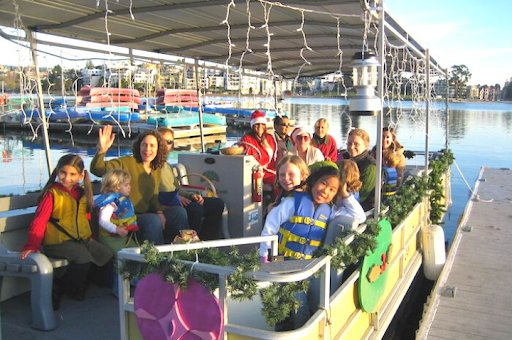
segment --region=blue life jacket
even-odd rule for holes
[[[360,196],[359,192],[353,192],[352,194],[357,201],[358,202],[360,203]]]
[[[398,176],[396,168],[389,167],[383,166],[383,182],[382,191],[384,195],[389,196],[394,195],[396,192],[398,188]]]
[[[100,209],[105,206],[111,203],[116,203],[117,209],[112,216],[111,222],[119,226],[125,225],[136,224],[136,217],[133,205],[130,199],[126,196],[119,193],[108,193],[99,195],[94,201],[94,205]]]
[[[293,216],[281,226],[278,233],[279,243],[278,251],[280,255],[294,259],[310,259],[314,253],[323,243],[327,228],[327,222],[331,214],[331,207],[327,204],[319,204],[316,208],[310,194],[303,192],[294,192],[294,198],[295,210]]]

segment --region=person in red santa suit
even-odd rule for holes
[[[267,133],[267,120],[264,112],[257,110],[251,114],[251,119],[250,123],[251,127],[251,131],[245,134],[240,141],[245,150],[246,155],[251,155],[260,163],[263,168],[264,174],[263,179],[263,183],[272,185],[275,183],[276,169],[277,143],[271,134]]]

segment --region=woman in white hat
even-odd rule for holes
[[[250,123],[251,127],[251,131],[245,134],[240,141],[245,149],[246,155],[252,155],[262,166],[264,171],[263,182],[267,184],[273,185],[275,181],[276,171],[275,172],[276,167],[277,145],[275,140],[271,134],[267,133],[267,120],[264,112],[257,110],[251,114],[251,119]]]
[[[311,134],[302,127],[298,127],[292,132],[291,137],[294,143],[294,147],[290,153],[291,154],[297,155],[303,159],[308,166],[316,162],[322,161],[325,159],[324,156],[320,150],[311,144]]]

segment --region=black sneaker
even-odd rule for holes
[[[85,286],[84,286],[77,288],[77,289],[68,293],[69,297],[77,301],[83,301],[85,298],[87,287]]]
[[[52,304],[53,310],[58,310],[60,307],[61,298],[62,294],[58,288],[54,285],[52,288]]]

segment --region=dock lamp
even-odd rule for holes
[[[375,88],[377,85],[377,69],[380,65],[374,52],[370,51],[356,52],[352,58],[353,76],[353,85],[356,90],[356,96],[350,99],[349,108],[349,112],[351,115],[362,116],[375,116],[381,109],[381,100],[375,93]]]

